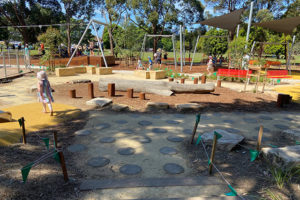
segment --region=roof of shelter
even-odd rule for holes
[[[228,14],[209,19],[199,22],[197,22],[203,25],[207,25],[212,26],[218,28],[226,29],[230,31],[234,31],[238,24],[240,24],[241,20],[241,14],[243,13],[244,9],[245,8],[241,8],[241,9],[236,10]]]
[[[265,28],[267,28],[274,31],[287,34],[292,34],[294,29],[299,25],[300,25],[300,16],[296,17],[286,18],[283,19],[270,21],[266,22],[256,23],[253,25],[258,26]]]

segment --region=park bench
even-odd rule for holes
[[[218,69],[218,76],[229,77],[247,78],[249,78],[252,73],[252,70],[247,70],[231,69]]]
[[[273,79],[272,78],[274,79],[278,78],[276,79],[286,78],[290,78],[293,76],[288,75],[288,70],[268,70],[267,73],[267,78]]]

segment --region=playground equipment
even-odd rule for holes
[[[100,25],[107,26],[109,26],[105,23],[101,22],[97,20],[91,19],[86,27],[86,28],[77,45],[73,53],[66,66],[67,67],[68,67],[73,58],[77,51],[79,46],[81,43],[87,31],[90,28],[91,24],[96,34],[96,36],[99,46],[99,48],[101,52],[105,65],[105,67],[108,67],[107,62],[105,58],[104,54],[100,40],[98,36],[98,32],[96,28],[95,23]]]
[[[143,56],[143,52],[144,52],[146,47],[146,43],[147,37],[159,37],[172,38],[173,49],[174,55],[174,60],[175,70],[177,67],[176,50],[175,45],[175,37],[174,33],[173,35],[153,35],[145,34],[142,46],[140,56],[142,60]]]

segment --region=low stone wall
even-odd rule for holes
[[[96,68],[96,74],[101,75],[113,74],[112,73],[112,68],[110,67],[105,68],[107,67],[98,67],[100,68]]]
[[[69,68],[56,68],[55,71],[56,76],[60,77],[65,76],[72,76],[76,75],[75,70],[75,68],[71,67]]]
[[[165,77],[165,71],[161,70],[156,70],[158,71],[150,71],[150,79],[156,79],[154,80],[159,79],[164,79]]]
[[[150,79],[150,72],[149,71],[139,70],[135,70],[134,72],[134,76],[135,76],[145,79]]]

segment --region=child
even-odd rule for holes
[[[210,76],[211,76],[214,70],[212,56],[209,56],[209,59],[207,65],[207,70],[209,74],[207,75]]]
[[[52,90],[45,71],[41,71],[37,73],[38,85],[38,97],[40,102],[42,102],[43,108],[43,112],[46,113],[46,105],[47,103],[50,111],[50,116],[53,116],[53,113],[52,102],[54,102],[54,100],[52,94]]]
[[[143,66],[140,58],[138,58],[138,67],[137,65],[136,70],[139,69],[143,69]]]
[[[152,70],[153,61],[152,61],[150,56],[148,56],[149,64],[149,68],[147,69]]]

